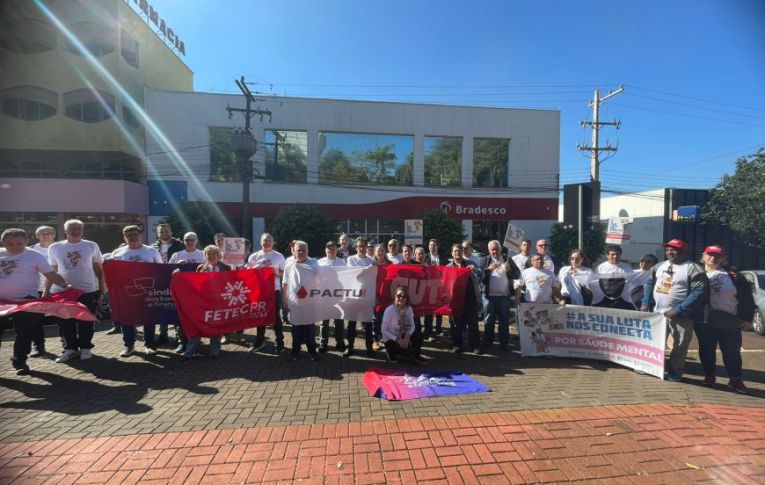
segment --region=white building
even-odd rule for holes
[[[665,220],[665,188],[652,190],[602,198],[600,204],[600,213],[602,222],[607,224],[610,218],[624,217],[629,218],[633,221],[627,228],[630,239],[622,245],[623,252],[622,257],[625,261],[636,263],[646,254],[654,254],[659,260],[663,260],[663,249],[660,243],[664,242]]]
[[[251,185],[253,234],[258,235],[284,204],[307,203],[321,209],[337,222],[338,231],[380,240],[403,234],[403,220],[437,208],[462,221],[466,234],[477,242],[497,237],[508,220],[526,229],[530,238],[546,237],[558,216],[560,112],[552,110],[511,109],[278,97],[268,97],[256,106],[273,113],[272,119],[254,117],[252,132],[259,146],[254,158],[256,174],[264,176]],[[147,90],[146,104],[149,117],[155,121],[160,137],[147,135],[148,173],[150,197],[150,226],[166,214],[167,195],[187,201],[215,202],[232,221],[238,221],[242,201],[241,184],[234,173],[228,143],[233,129],[244,125],[242,115],[227,116],[226,106],[243,107],[243,96],[233,95]]]

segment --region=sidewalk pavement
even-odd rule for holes
[[[582,360],[521,358],[517,352],[506,354],[496,350],[484,356],[449,354],[444,343],[425,348],[424,354],[432,359],[427,370],[462,370],[492,388],[492,393],[390,402],[370,397],[361,384],[361,376],[369,367],[396,367],[358,355],[346,360],[336,352],[324,353],[316,364],[305,355],[296,362],[287,362],[287,353],[275,354],[270,343],[265,352],[251,355],[241,343],[225,345],[220,359],[197,358],[184,363],[167,348],[156,355],[118,358],[122,337],[97,332],[93,360],[57,364],[51,359],[30,359],[31,376],[17,377],[11,367],[9,341],[0,351],[0,484],[16,477],[40,481],[62,473],[79,482],[157,480],[193,482],[215,478],[216,483],[310,479],[323,483],[394,483],[444,476],[451,483],[470,482],[475,475],[481,483],[517,481],[556,482],[591,477],[669,483],[709,478],[729,483],[765,481],[762,458],[765,453],[765,351],[744,351],[744,376],[753,394],[746,396],[729,391],[722,376],[716,389],[702,387],[697,354],[689,354],[688,379],[680,383],[664,382],[609,363]],[[47,340],[51,351],[58,345],[55,338]]]

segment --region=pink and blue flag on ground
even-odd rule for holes
[[[400,370],[373,368],[365,372],[363,379],[363,384],[371,395],[390,401],[461,394],[491,392],[489,388],[464,373],[452,371],[412,372]]]

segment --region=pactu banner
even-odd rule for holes
[[[275,312],[274,272],[270,268],[230,271],[190,273],[177,273],[173,275],[170,287],[172,296],[176,303],[181,324],[187,337],[210,337],[253,327],[273,324]]]
[[[461,315],[465,297],[465,291],[470,280],[470,269],[464,268],[437,266],[413,265],[391,265],[383,267],[378,267],[377,280],[377,309],[383,309],[393,303],[393,296],[397,287],[402,286],[407,287],[413,309],[416,316],[429,315]]]
[[[372,321],[375,301],[375,287],[377,271],[376,267],[341,267],[321,266],[312,268],[304,264],[295,264],[284,277],[289,289],[285,295],[290,313],[290,322],[295,325],[312,324],[318,321],[329,319],[341,319],[365,322]]]
[[[518,315],[520,322],[519,329],[522,356],[555,356],[594,359],[610,361],[664,379],[664,353],[666,338],[666,319],[662,314],[572,305],[563,306],[548,304],[523,303],[519,306]]]

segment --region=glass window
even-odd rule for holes
[[[114,112],[115,106],[115,98],[112,94],[98,90],[82,89],[69,92],[64,94],[65,114],[74,120],[89,123],[94,123],[106,120],[111,118]]]
[[[425,179],[425,186],[444,187],[453,187],[461,185],[462,139],[457,137],[425,137],[424,141],[425,157],[424,161]]]
[[[238,174],[235,157],[231,149],[231,142],[234,132],[234,128],[218,127],[209,127],[210,139],[210,181],[222,182],[241,181],[241,177]]]
[[[24,54],[32,54],[51,50],[55,48],[57,43],[55,31],[49,23],[37,19],[29,18],[20,18],[14,15],[11,15],[6,12],[0,12],[0,46],[11,51]]]
[[[394,185],[412,185],[413,157],[413,136],[324,132],[319,134],[319,183],[328,184],[356,183],[361,184]]]
[[[98,57],[106,55],[114,51],[115,47],[115,43],[114,34],[112,30],[102,25],[92,22],[85,21],[73,23],[69,27],[70,30],[79,41],[93,56]],[[71,42],[67,42],[66,49],[77,55],[83,55],[79,48]]]
[[[3,90],[0,94],[0,98],[2,98],[2,107],[3,113],[14,118],[31,121],[46,119],[56,114],[58,102],[58,97],[56,93],[45,89],[33,86],[18,86]]]
[[[141,124],[138,119],[130,108],[124,104],[122,105],[123,117],[126,124],[132,128],[137,129],[141,127]]]
[[[473,187],[507,187],[509,151],[510,139],[499,139],[475,138],[473,149]]]
[[[121,54],[126,63],[135,68],[139,68],[139,42],[133,37],[123,28],[121,31]]]
[[[300,183],[307,183],[307,168],[306,164],[307,154],[307,133],[299,131],[273,130],[266,130],[265,135],[265,164],[266,178],[273,181],[278,181]]]

